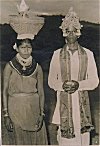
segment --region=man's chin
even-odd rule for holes
[[[25,59],[27,59],[31,56],[29,55],[24,55],[22,57]]]

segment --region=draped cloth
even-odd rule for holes
[[[65,91],[61,91],[60,94],[60,114],[61,132],[61,136],[65,138],[73,138],[75,137],[74,128],[72,112],[72,96],[66,92]],[[79,99],[80,112],[81,124],[80,122],[81,128],[81,133],[89,132],[94,128],[91,121],[90,107],[89,100],[88,92],[86,91],[78,91]],[[62,82],[65,82],[66,80],[71,81],[71,68],[70,59],[70,55],[66,48],[67,48],[66,45],[61,49],[60,54],[60,60],[61,74]],[[80,81],[85,80],[86,76],[88,62],[88,58],[86,52],[82,47],[78,45],[78,49],[79,65],[78,81]]]

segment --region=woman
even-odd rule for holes
[[[13,131],[15,128],[16,140],[16,144],[21,145],[27,145],[25,144],[32,145],[46,145],[47,143],[47,138],[45,126],[43,118],[44,116],[44,101],[43,80],[43,74],[42,70],[40,66],[34,59],[31,55],[32,51],[32,44],[30,39],[24,39],[22,40],[17,40],[16,45],[17,45],[16,52],[17,50],[17,55],[10,61],[6,64],[4,71],[4,82],[3,93],[4,119],[6,127],[8,131]]]

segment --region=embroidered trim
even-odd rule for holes
[[[61,91],[60,94],[60,114],[61,132],[61,136],[65,138],[71,138],[75,137],[74,130],[74,126],[72,114],[72,100],[71,95],[64,91]],[[79,96],[80,114],[81,134],[82,133],[93,130],[93,126],[91,120],[91,116],[90,112],[89,101],[88,92],[86,91],[78,91]],[[72,79],[70,77],[71,74],[70,71],[70,58],[69,53],[66,48],[67,46],[65,45],[61,50],[59,55],[61,72],[62,82]],[[87,68],[88,60],[87,54],[85,50],[79,45],[78,46],[79,67],[78,80],[79,81],[84,80],[86,77]],[[66,119],[62,117],[66,116]]]
[[[31,65],[25,67],[27,68],[24,70],[23,71],[23,66],[18,62],[17,57],[15,57],[12,59],[13,60],[8,63],[18,72],[18,74],[25,76],[32,76],[33,74],[36,70],[38,65],[34,59],[32,59],[32,61]]]

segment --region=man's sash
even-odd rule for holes
[[[75,137],[74,128],[74,126],[72,114],[72,96],[66,92],[62,91],[60,94],[60,114],[61,132],[61,136],[65,138],[71,138]],[[78,91],[79,97],[80,112],[81,124],[80,122],[81,128],[81,133],[87,132],[92,130],[93,129],[94,129],[91,123],[91,119],[90,108],[88,92],[86,91]],[[61,49],[60,54],[60,59],[61,75],[63,84],[66,80],[70,81],[71,79],[71,72],[70,55],[66,48],[66,46],[65,46]],[[88,59],[86,51],[80,46],[78,44],[78,48],[79,66],[78,81],[81,81],[86,79],[86,75],[88,63]]]

